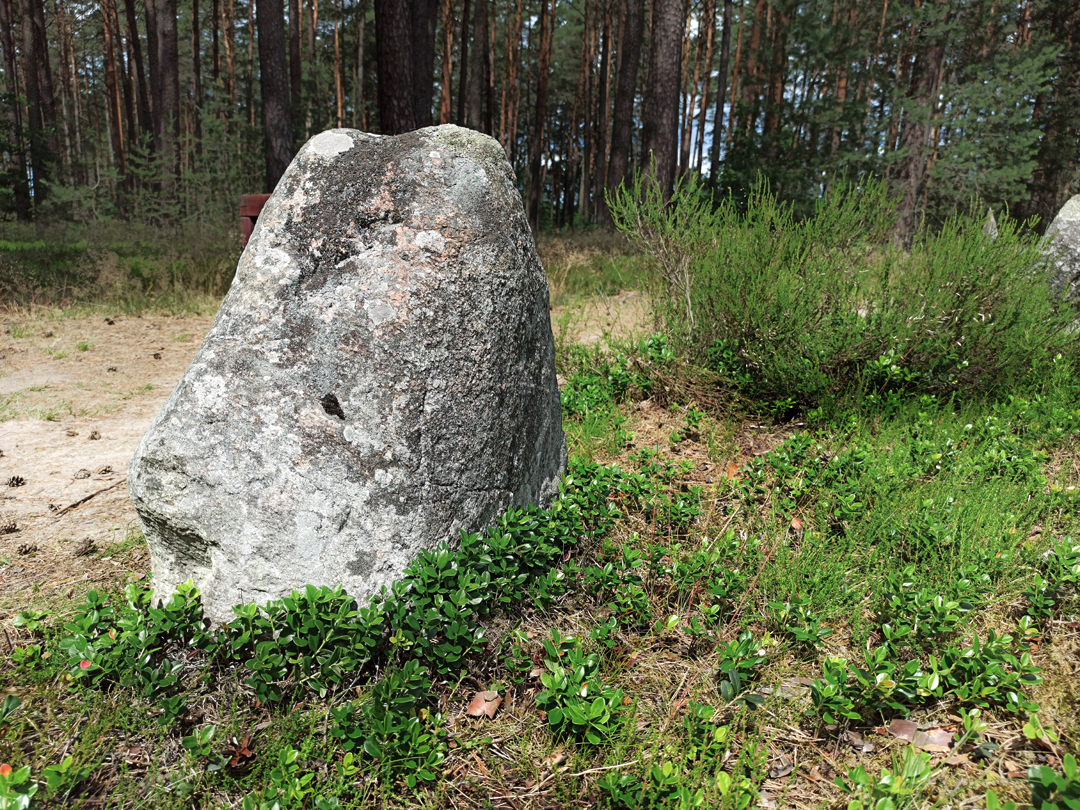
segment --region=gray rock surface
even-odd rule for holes
[[[361,600],[398,578],[419,550],[489,524],[510,506],[547,503],[555,495],[566,460],[545,279],[509,165],[497,141],[468,130],[445,125],[391,138],[338,129],[320,134],[305,144],[268,202],[238,266],[235,280],[201,349],[138,448],[130,466],[128,485],[149,542],[156,595],[164,598],[190,577],[202,591],[207,616],[228,620],[232,604],[275,599],[304,584],[337,585]]]
[[[1052,252],[1054,268],[1050,282],[1051,295],[1055,298],[1065,297],[1080,313],[1080,195],[1072,197],[1060,210],[1046,232],[1047,248]]]

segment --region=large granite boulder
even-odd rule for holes
[[[263,211],[207,340],[137,449],[127,482],[149,544],[156,595],[164,598],[190,577],[202,591],[206,614],[215,621],[228,618],[235,603],[275,599],[304,584],[337,585],[360,600],[396,580],[418,551],[490,524],[509,507],[550,502],[566,464],[546,283],[509,164],[496,141],[469,130],[444,125],[390,138],[340,129],[319,134],[303,146]]]
[[[1046,244],[1052,258],[1054,268],[1050,284],[1051,295],[1056,299],[1065,298],[1080,313],[1080,195],[1076,195],[1066,202],[1048,228],[1046,234]]]

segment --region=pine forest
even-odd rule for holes
[[[338,126],[392,134],[448,122],[482,131],[499,140],[515,171],[534,230],[610,225],[605,195],[633,171],[652,166],[667,189],[694,176],[715,193],[744,198],[760,175],[798,212],[807,212],[834,183],[869,177],[884,180],[899,200],[897,231],[902,241],[975,204],[1046,224],[1076,187],[1080,108],[1079,0],[379,0],[0,0],[0,35],[3,49],[0,207],[8,219],[232,222],[239,194],[270,192],[300,145],[313,134]]]

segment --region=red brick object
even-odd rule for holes
[[[240,202],[241,234],[242,240],[242,247],[245,249],[256,222],[265,204],[271,195],[266,194],[241,195]]]

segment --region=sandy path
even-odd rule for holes
[[[130,571],[147,571],[144,546],[124,541],[139,531],[125,485],[127,464],[144,433],[190,362],[213,319],[149,316],[117,319],[7,319],[0,340],[0,419],[0,523],[0,595],[0,615],[42,598],[86,588],[79,583],[102,583]]]

